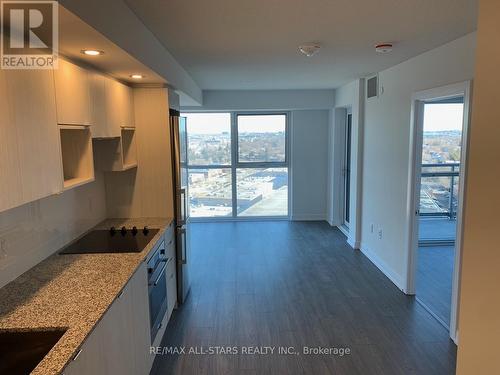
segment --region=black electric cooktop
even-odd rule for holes
[[[79,254],[102,253],[137,253],[142,251],[153,238],[158,233],[159,229],[150,229],[146,228],[138,230],[135,226],[132,230],[124,228],[120,229],[111,228],[110,230],[95,230],[90,232],[77,241],[60,252],[59,254]]]

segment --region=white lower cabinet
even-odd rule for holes
[[[81,351],[67,367],[64,371],[64,375],[127,375],[148,374],[154,358],[149,355],[150,341],[148,292],[147,281],[146,264],[142,263],[140,267],[125,287],[122,293],[113,303],[82,346]]]
[[[131,308],[131,298],[130,283],[125,288],[122,295],[117,298],[101,321],[104,337],[102,350],[105,357],[104,364],[106,374],[110,374],[133,375],[133,371],[135,366],[132,348],[133,339],[131,329],[132,325]]]
[[[150,332],[149,302],[148,291],[147,268],[146,263],[142,263],[139,271],[135,276],[136,279],[131,289],[133,302],[131,305],[134,321],[132,327],[135,349],[134,348],[135,370],[134,374],[148,374],[154,360],[154,355],[150,354],[151,339]]]
[[[77,354],[63,372],[64,375],[81,375],[85,374],[104,375],[106,374],[104,365],[105,355],[101,349],[102,343],[104,339],[102,327],[99,323],[87,338]]]
[[[177,301],[177,294],[176,271],[176,262],[174,256],[169,263],[166,270],[167,284],[167,315],[169,320]]]

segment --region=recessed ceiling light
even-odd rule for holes
[[[321,47],[319,44],[315,43],[309,43],[299,46],[299,51],[308,57],[310,57],[314,55],[319,51]]]
[[[144,78],[144,75],[140,74],[134,74],[130,75],[131,78],[136,79],[140,79]]]
[[[393,48],[393,44],[391,43],[380,43],[376,45],[375,46],[376,53],[377,52],[382,54],[391,52]]]
[[[82,53],[89,56],[96,56],[104,54],[104,51],[98,50],[89,49],[85,49],[80,52]]]

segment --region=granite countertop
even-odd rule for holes
[[[85,340],[127,283],[140,264],[148,255],[173,220],[169,218],[146,218],[142,219],[107,219],[92,229],[106,229],[112,226],[119,228],[123,226],[129,228],[133,226],[142,227],[146,225],[150,228],[160,228],[159,232],[141,253],[124,253],[59,255],[55,253],[5,286],[0,289],[0,330],[28,331],[58,329],[67,329],[63,336],[33,371],[33,375],[60,374],[66,365],[71,360]]]

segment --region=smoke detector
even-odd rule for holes
[[[309,43],[299,46],[299,51],[308,57],[310,57],[314,55],[319,51],[321,47],[319,44],[315,43]]]
[[[393,48],[393,44],[391,43],[380,43],[376,45],[375,46],[375,51],[382,54],[391,52]]]

